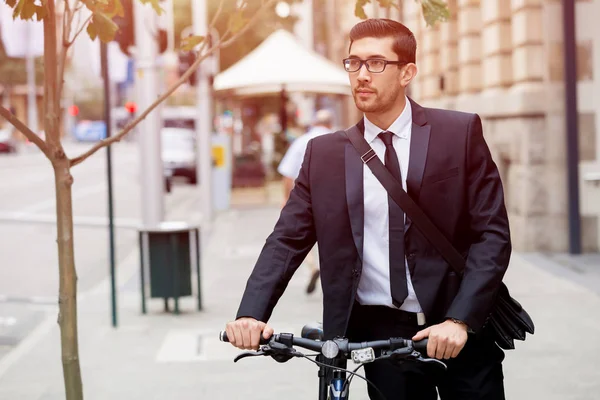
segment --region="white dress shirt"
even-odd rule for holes
[[[389,222],[388,199],[387,191],[373,174],[368,166],[364,164],[364,242],[362,275],[359,284],[357,294],[359,303],[363,305],[383,305],[396,308],[392,302],[390,283],[389,256]],[[401,171],[402,185],[405,191],[409,162],[412,121],[412,113],[410,103],[406,98],[406,105],[402,113],[387,130],[393,133],[393,146],[397,154]],[[365,115],[364,119],[365,129],[364,137],[383,163],[385,155],[385,143],[377,136],[385,130],[378,127],[368,120]],[[405,265],[407,280],[408,296],[399,309],[411,312],[418,313],[422,312],[412,284],[408,264],[405,257]]]

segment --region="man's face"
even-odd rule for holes
[[[378,113],[385,112],[392,108],[404,93],[402,82],[402,71],[403,65],[387,64],[383,72],[369,72],[364,63],[358,71],[349,73],[353,96],[357,108],[363,112],[370,113]],[[394,38],[390,37],[384,38],[367,37],[353,42],[350,51],[349,58],[357,58],[361,60],[378,59],[376,60],[399,61],[398,56],[392,49]]]

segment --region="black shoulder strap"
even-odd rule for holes
[[[444,235],[422,210],[403,189],[401,185],[393,176],[384,165],[356,126],[354,126],[345,131],[352,144],[361,156],[362,161],[367,165],[386,190],[395,203],[406,213],[412,221],[442,256],[459,275],[462,275],[465,267],[465,260]]]

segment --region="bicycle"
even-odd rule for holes
[[[268,340],[261,338],[259,350],[240,353],[234,360],[234,363],[246,357],[263,356],[269,356],[281,363],[286,362],[295,357],[305,358],[319,366],[319,400],[349,400],[349,387],[353,376],[357,376],[375,388],[384,399],[385,397],[373,383],[356,372],[367,363],[388,359],[400,361],[405,360],[435,364],[446,370],[446,364],[439,360],[426,357],[427,339],[416,342],[407,339],[397,338],[364,342],[350,342],[345,338],[336,338],[332,340],[323,341],[323,332],[320,324],[308,324],[303,327],[300,338],[290,333],[283,333],[275,334]],[[353,372],[341,366],[345,364],[348,359],[359,365]],[[306,355],[296,350],[294,345],[308,350],[320,352],[318,354]],[[228,342],[226,331],[220,331],[220,341]],[[376,356],[376,349],[381,353]],[[316,361],[309,358],[316,356]]]

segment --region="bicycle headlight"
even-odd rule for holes
[[[334,341],[330,340],[324,343],[321,352],[326,358],[332,359],[336,357],[339,353],[339,347]]]

